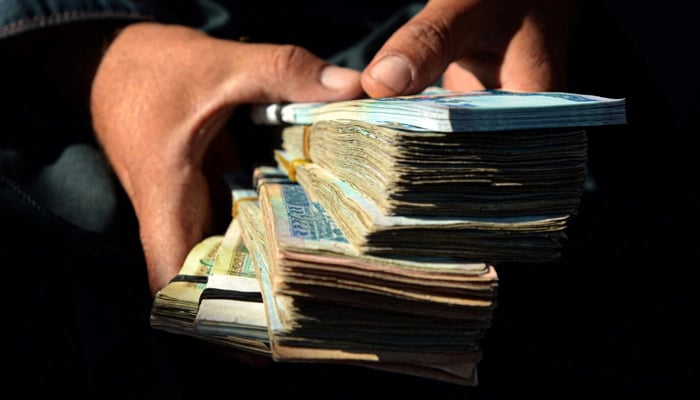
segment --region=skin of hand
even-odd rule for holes
[[[464,91],[497,88],[516,91],[546,91],[563,90],[566,85],[566,64],[568,40],[568,29],[575,11],[575,1],[565,0],[430,0],[423,9],[391,36],[362,73],[361,81],[364,91],[371,97],[382,97],[417,93],[434,82],[442,75],[442,86],[453,91]]]
[[[236,154],[229,135],[221,133],[231,114],[238,105],[287,101],[332,101],[361,97],[360,72],[331,65],[302,48],[290,45],[255,44],[218,39],[187,27],[145,22],[131,24],[122,29],[104,52],[91,86],[90,107],[95,134],[133,205],[139,222],[140,237],[147,264],[150,288],[153,296],[178,273],[188,252],[194,245],[212,232],[213,211],[211,194],[212,178],[221,181],[220,172],[235,164]]]

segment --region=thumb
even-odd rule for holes
[[[361,81],[364,90],[370,97],[383,97],[416,93],[435,82],[451,61],[456,50],[451,47],[458,45],[453,39],[460,18],[472,5],[472,1],[435,0],[428,2],[425,8],[395,32],[378,52],[362,74]]]

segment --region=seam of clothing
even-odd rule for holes
[[[84,232],[80,229],[62,218],[56,215],[50,210],[44,207],[40,204],[30,195],[11,179],[1,174],[0,175],[0,185],[7,187],[10,191],[12,193],[27,206],[33,210],[37,215],[55,224],[59,224],[68,228],[71,233],[80,235],[84,235]]]
[[[20,186],[13,180],[3,174],[0,174],[0,200],[5,200],[1,197],[3,190],[9,190],[9,193],[13,194],[19,202],[32,211],[36,216],[44,221],[53,225],[62,230],[76,240],[82,241],[86,246],[90,244],[93,248],[102,250],[111,257],[116,259],[121,258],[129,261],[133,261],[118,248],[111,246],[103,239],[90,232],[88,232],[57,215],[50,210],[39,203]]]
[[[33,16],[29,18],[23,18],[9,23],[0,27],[0,39],[21,33],[32,29],[49,27],[67,23],[93,19],[148,19],[149,17],[133,11],[103,11],[81,10],[70,10],[54,14]]]

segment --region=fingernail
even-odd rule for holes
[[[403,92],[410,84],[412,80],[412,74],[407,61],[404,57],[394,55],[390,55],[379,61],[371,70],[370,75],[371,76],[379,81],[389,88],[398,93]]]
[[[359,80],[360,74],[359,72],[351,69],[339,67],[334,65],[329,65],[322,70],[320,77],[321,84],[326,87],[333,90],[339,90],[344,89],[352,85]]]

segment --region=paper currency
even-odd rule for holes
[[[374,334],[348,316],[352,314],[361,315],[367,320],[383,321],[382,314],[371,315],[377,311],[356,309],[342,306],[330,306],[332,310],[324,319],[300,317],[297,321],[289,319],[288,307],[294,302],[294,297],[274,295],[270,277],[271,273],[266,255],[268,251],[262,211],[255,202],[247,202],[241,206],[241,216],[244,235],[251,248],[262,285],[269,325],[273,359],[280,361],[344,363],[425,377],[465,385],[477,384],[476,364],[481,358],[481,352],[475,343],[481,337],[479,329],[466,330],[457,336],[466,337],[471,333],[470,345],[450,348],[446,342],[440,339],[455,337],[449,334],[441,336],[432,329],[432,335],[443,345],[432,343],[425,334],[417,338],[411,335],[421,333],[411,322],[410,318],[394,315],[396,330],[384,329],[381,335]],[[317,312],[324,310],[324,302],[313,302],[308,311]],[[384,337],[388,342],[383,345],[375,339]],[[413,337],[413,341],[405,342]]]
[[[226,235],[217,235],[205,238],[191,249],[178,275],[167,285],[156,294],[152,308],[150,322],[152,327],[172,333],[185,335],[258,354],[269,355],[270,351],[266,323],[258,281],[250,277],[245,268],[237,268],[246,263],[240,254],[234,254],[234,250],[239,249],[241,241],[233,235],[241,235],[233,225],[228,228]],[[200,302],[205,302],[204,311],[200,315]],[[239,293],[239,298],[231,298],[233,293]],[[214,279],[210,281],[213,273]]]
[[[150,322],[152,327],[180,334],[194,334],[194,322],[198,308],[200,296],[205,287],[218,249],[223,239],[222,234],[206,238],[191,249],[186,258],[180,271],[173,280],[156,294],[152,308]]]
[[[275,124],[284,123],[302,125],[331,120],[340,121],[350,120],[414,131],[455,132],[467,132],[592,126],[626,124],[625,99],[614,99],[591,95],[560,92],[515,92],[499,90],[484,90],[461,93],[422,93],[417,95],[370,99],[361,99],[328,103],[307,103],[275,104],[259,107],[253,110],[253,120],[261,124]]]
[[[414,132],[377,126],[361,122],[322,121],[313,125],[285,127],[282,132],[282,148],[278,153],[278,160],[290,164],[313,163],[332,173],[375,203],[383,215],[447,216],[451,215],[488,216],[507,216],[561,213],[575,214],[579,205],[586,173],[587,157],[587,136],[585,130],[564,130],[560,129],[486,132]]]
[[[413,301],[427,301],[434,304],[447,303],[452,308],[464,311],[459,305],[489,310],[495,295],[497,277],[492,266],[481,262],[467,262],[450,259],[424,258],[405,259],[385,258],[354,254],[352,249],[335,227],[334,223],[320,205],[308,199],[305,192],[299,185],[289,182],[285,184],[269,183],[261,187],[259,219],[265,224],[266,242],[269,248],[275,292],[302,295],[289,287],[296,286],[296,290],[314,296],[320,295],[311,291],[312,287],[328,292],[331,298],[348,291],[354,291],[349,301],[354,303],[366,295],[381,295],[389,298]],[[420,306],[413,303],[411,310],[416,313]],[[394,311],[397,304],[391,304],[388,309]],[[383,307],[375,304],[369,308]]]
[[[199,297],[199,306],[194,323],[196,333],[213,336],[227,336],[267,341],[267,324],[259,282],[255,274],[252,258],[244,245],[238,220],[233,219],[217,251],[212,268],[205,287]]]
[[[296,172],[297,179],[303,188],[308,190],[309,195],[322,206],[335,222],[356,253],[386,257],[449,257],[493,262],[514,261],[545,262],[558,259],[565,234],[566,223],[570,216],[566,214],[554,215],[535,215],[515,217],[411,217],[383,215],[373,202],[327,171],[312,163],[298,166]]]
[[[480,342],[488,330],[497,302],[498,277],[494,266],[501,261],[545,262],[558,260],[569,218],[577,212],[586,172],[586,127],[626,123],[625,100],[570,93],[519,93],[496,90],[462,93],[432,90],[413,96],[324,103],[300,103],[254,107],[254,119],[260,123],[290,124],[283,131],[283,147],[273,153],[279,165],[256,168],[250,187],[232,185],[232,222],[225,235],[205,239],[192,250],[179,276],[156,295],[151,322],[154,327],[272,356],[275,361],[345,363],[469,385],[477,384],[477,364],[482,358]]]

